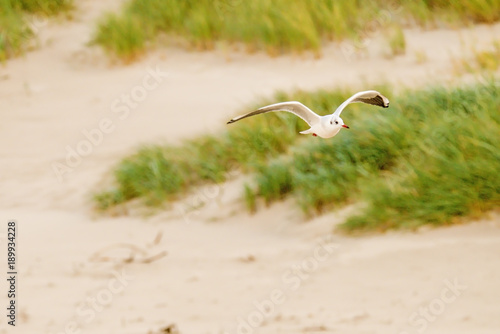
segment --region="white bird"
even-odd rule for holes
[[[313,136],[319,136],[323,138],[329,138],[333,137],[339,132],[341,128],[349,128],[340,117],[341,112],[349,104],[359,102],[378,106],[386,108],[389,106],[389,100],[384,96],[378,92],[373,90],[369,90],[356,93],[344,102],[336,109],[334,113],[330,115],[320,116],[301,103],[296,101],[284,102],[278,103],[263,107],[254,111],[231,119],[227,124],[230,124],[245,118],[252,116],[269,112],[280,111],[287,111],[303,119],[310,127],[310,129],[300,132],[302,134],[308,134],[312,133]]]

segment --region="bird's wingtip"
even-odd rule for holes
[[[226,124],[230,124],[234,123],[234,120],[231,119],[231,120],[226,123]]]

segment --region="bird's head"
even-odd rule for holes
[[[345,125],[343,121],[340,117],[333,117],[330,121],[330,126],[340,130],[340,128],[345,128],[349,129],[349,126]]]

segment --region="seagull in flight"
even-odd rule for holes
[[[369,104],[385,108],[389,108],[389,99],[378,92],[373,90],[369,90],[356,93],[340,105],[333,114],[329,115],[321,116],[317,114],[301,103],[296,101],[284,102],[278,103],[263,107],[254,111],[231,119],[227,124],[230,124],[245,118],[256,115],[276,111],[287,111],[303,119],[310,127],[310,129],[300,132],[302,134],[310,134],[324,138],[330,138],[335,136],[339,132],[341,128],[349,128],[340,117],[341,112],[348,104],[357,102]]]

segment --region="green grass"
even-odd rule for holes
[[[362,202],[366,204],[363,209],[344,223],[341,228],[347,231],[399,228],[415,228],[423,224],[444,225],[463,217],[476,216],[500,205],[500,94],[498,81],[491,80],[469,86],[450,88],[439,87],[415,91],[406,90],[395,95],[389,87],[374,87],[391,98],[391,108],[381,109],[361,104],[350,105],[343,118],[352,129],[341,131],[335,138],[327,140],[296,134],[306,127],[300,119],[286,113],[274,113],[250,118],[230,126],[223,135],[198,138],[175,147],[165,146],[145,147],[136,154],[123,160],[114,171],[115,183],[113,187],[96,195],[95,200],[101,210],[138,198],[148,205],[158,205],[183,195],[190,189],[205,183],[225,182],[228,172],[235,170],[254,174],[254,182],[242,189],[250,211],[292,196],[307,217],[338,208],[350,202]],[[322,114],[328,113],[351,94],[344,91],[321,91],[313,93],[299,92],[290,94],[278,93],[273,101],[299,100]]]
[[[99,21],[92,41],[102,46],[111,54],[126,61],[132,61],[144,52],[150,46],[159,42],[159,36],[180,36],[193,48],[203,50],[213,48],[217,42],[231,43],[240,42],[245,44],[248,50],[264,50],[273,55],[285,52],[302,52],[309,49],[319,56],[323,42],[330,40],[357,39],[369,37],[378,30],[383,30],[391,26],[397,26],[400,31],[402,25],[416,24],[424,26],[433,26],[440,22],[448,22],[452,25],[474,23],[492,23],[500,20],[500,2],[496,0],[478,0],[456,1],[432,0],[395,0],[390,2],[379,0],[368,1],[354,0],[319,0],[315,1],[257,0],[250,1],[234,0],[201,0],[197,1],[181,0],[129,0],[119,14],[106,14]],[[397,45],[400,45],[400,36],[396,36]]]
[[[0,0],[0,61],[4,61],[9,58],[17,56],[21,54],[26,50],[27,46],[35,34],[29,23],[30,19],[29,15],[35,15],[45,17],[55,15],[63,11],[68,11],[72,6],[73,0]]]

